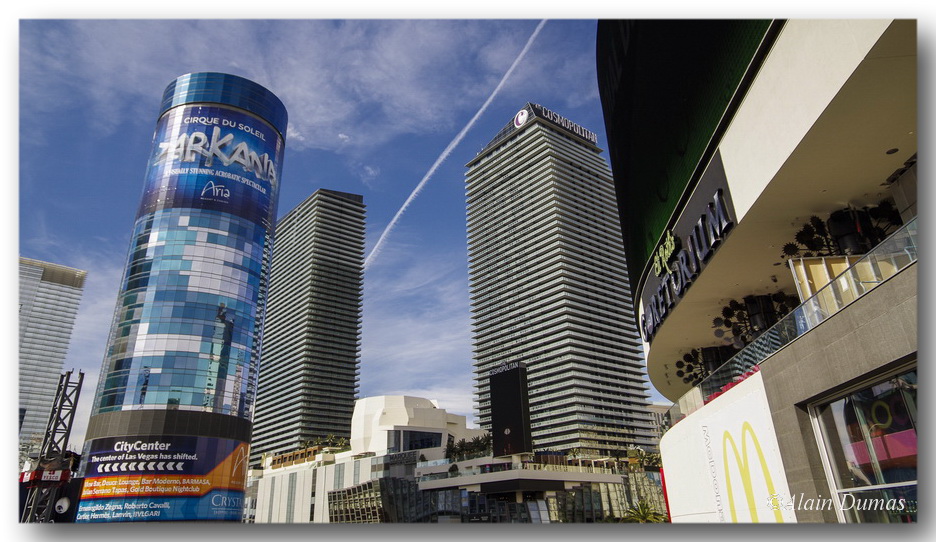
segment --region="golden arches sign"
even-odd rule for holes
[[[738,523],[737,514],[731,482],[731,474],[729,470],[728,451],[728,444],[730,443],[736,463],[739,469],[748,507],[750,511],[752,522],[758,522],[757,508],[750,475],[750,466],[747,447],[749,435],[758,457],[761,470],[766,482],[768,495],[775,495],[776,493],[772,478],[762,449],[755,433],[749,422],[745,421],[742,425],[741,434],[741,452],[739,453],[737,446],[731,434],[726,430],[723,436],[723,456],[728,498],[732,522]],[[781,511],[778,507],[773,510],[776,521],[781,524],[783,520]]]

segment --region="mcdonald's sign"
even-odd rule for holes
[[[752,444],[766,485],[767,495],[773,496],[777,494],[770,471],[768,463],[764,456],[763,450],[754,430],[748,421],[743,421],[740,438],[741,442],[740,453],[735,440],[729,431],[724,431],[722,441],[722,450],[729,508],[732,522],[738,523],[736,506],[732,484],[732,474],[729,465],[729,458],[734,459],[740,473],[740,479],[745,493],[746,501],[753,522],[759,522],[757,503],[751,478],[751,465],[748,447],[748,442]],[[776,522],[783,523],[783,516],[778,506],[772,509]],[[729,456],[728,451],[729,443],[733,454]]]
[[[660,441],[660,448],[667,475],[667,496],[672,522],[758,522],[796,523],[796,511],[790,506],[791,498],[782,456],[763,384],[763,376],[758,372],[731,389],[716,401],[709,403],[681,421],[667,432]]]

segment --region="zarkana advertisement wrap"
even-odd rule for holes
[[[75,522],[205,520],[228,520],[237,521],[241,519],[248,451],[247,443],[229,439],[183,436],[139,436],[95,439],[88,458],[88,466]]]
[[[224,106],[206,105],[189,105],[172,109],[160,118],[155,135],[154,154],[151,158],[143,195],[137,217],[159,210],[179,207],[215,210],[230,213],[271,229],[275,216],[283,149],[283,143],[277,132],[265,122],[247,113]]]

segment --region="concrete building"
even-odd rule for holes
[[[915,20],[601,21],[598,26],[597,51],[599,83],[634,292],[651,383],[674,404],[669,413],[673,424],[659,443],[672,522],[916,522],[917,493],[917,204],[917,54]]]
[[[142,197],[131,236],[131,243],[82,453],[84,484],[76,522],[147,521],[239,521],[241,516],[271,254],[287,121],[286,109],[275,95],[254,82],[228,74],[197,73],[180,76],[166,88],[160,108]]]
[[[350,436],[351,420],[358,388],[365,214],[363,196],[320,189],[283,217],[276,225],[276,246],[274,250],[256,410],[250,457],[253,468],[259,466],[263,454],[279,455],[306,447],[316,438]]]
[[[625,469],[615,460],[570,459],[562,454],[529,453],[498,457],[486,456],[438,461],[418,465],[416,471],[419,490],[429,493],[453,493],[460,497],[460,502],[445,509],[445,514],[459,522],[504,523],[593,523],[612,518],[621,518],[630,504],[624,481]]]
[[[651,413],[658,440],[662,435],[670,426],[669,414],[672,407],[672,403],[653,402],[649,405],[648,409]]]
[[[257,472],[257,493],[253,522],[258,523],[299,523],[428,521],[432,513],[423,502],[403,499],[404,492],[415,499],[415,470],[417,463],[443,460],[447,444],[485,435],[483,430],[466,428],[466,417],[448,413],[433,401],[409,396],[379,396],[360,399],[356,402],[351,427],[349,448],[342,450],[324,447],[311,447],[284,454],[263,456],[262,471]]]
[[[259,523],[564,523],[601,521],[612,516],[621,518],[629,502],[623,464],[612,460],[570,459],[561,453],[523,454],[493,458],[489,448],[454,452],[448,444],[483,440],[487,433],[483,430],[466,428],[464,416],[450,414],[427,399],[403,396],[383,396],[360,399],[356,402],[349,448],[312,447],[285,454],[264,457],[263,469],[254,471],[255,501],[247,503],[248,522]]]
[[[86,271],[32,259],[19,258],[19,420],[20,464],[31,453],[38,453],[46,428],[66,356],[86,277]]]
[[[610,171],[601,156],[594,133],[537,104],[527,104],[467,165],[466,181],[469,258],[474,339],[475,388],[480,426],[491,429],[491,401],[487,374],[501,365],[522,361],[526,366],[534,450],[573,451],[581,456],[599,457],[623,453],[629,445],[654,447],[640,338],[636,327]]]

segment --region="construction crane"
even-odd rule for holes
[[[53,523],[53,513],[57,509],[68,508],[71,503],[58,502],[61,491],[71,478],[74,458],[74,454],[65,452],[71,430],[84,375],[80,370],[76,381],[72,381],[72,371],[67,371],[60,376],[57,392],[50,414],[39,455],[37,468],[22,473],[20,481],[28,483],[28,490],[21,523]]]

